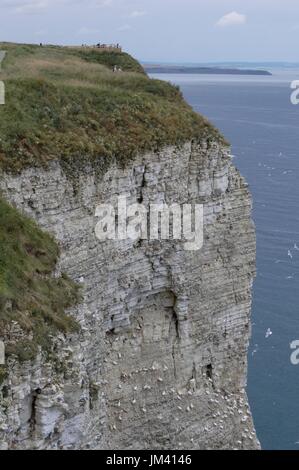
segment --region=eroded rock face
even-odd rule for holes
[[[34,362],[20,365],[10,359],[8,379],[2,383],[0,438],[3,448],[64,449],[169,449],[173,448],[198,449],[252,449],[258,446],[245,391],[247,368],[246,356],[250,332],[251,290],[255,269],[255,234],[251,216],[251,200],[246,184],[232,164],[225,147],[200,142],[187,144],[180,148],[172,147],[136,158],[123,169],[114,164],[101,175],[87,164],[71,179],[56,162],[48,170],[30,169],[17,176],[2,175],[1,184],[5,197],[36,220],[45,229],[54,234],[62,247],[59,269],[82,283],[84,295],[83,303],[71,312],[81,325],[81,334],[56,338],[54,345],[60,359],[53,364],[40,355]],[[199,251],[186,251],[181,241],[98,241],[94,231],[97,221],[95,211],[97,204],[114,203],[118,195],[128,195],[128,202],[158,203],[204,203],[204,247]]]

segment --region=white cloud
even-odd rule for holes
[[[234,11],[232,12],[227,14],[220,18],[216,24],[216,26],[223,27],[231,26],[236,25],[241,25],[246,23],[247,19],[246,15]]]
[[[101,32],[100,29],[84,27],[81,27],[78,32],[78,35],[88,35],[99,34]]]
[[[46,9],[49,7],[54,7],[63,5],[70,6],[81,6],[83,2],[88,6],[100,7],[104,7],[110,5],[114,0],[0,0],[0,8],[3,7],[10,8],[13,12],[21,14],[26,13],[36,13]]]
[[[48,30],[46,29],[40,29],[42,30],[38,30],[34,32],[34,35],[38,37],[41,37],[46,35],[47,33],[48,35]]]
[[[43,10],[49,6],[49,0],[5,0],[2,2],[2,6],[10,8],[15,12],[18,13],[36,12],[42,10]]]
[[[126,24],[122,26],[117,29],[117,31],[122,32],[123,32],[127,31],[131,29],[131,26],[128,24]]]
[[[103,6],[107,6],[111,4],[112,2],[112,0],[95,0],[94,2],[96,6],[100,6],[101,7]]]
[[[145,16],[147,13],[146,11],[142,11],[134,10],[136,11],[132,11],[129,16],[131,18],[136,18]]]

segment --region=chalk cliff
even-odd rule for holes
[[[45,168],[25,168],[19,174],[1,173],[0,186],[5,198],[26,214],[35,219],[41,227],[54,235],[61,248],[61,255],[55,276],[63,272],[82,284],[83,299],[80,304],[69,312],[81,326],[78,333],[57,335],[52,344],[59,360],[51,361],[41,352],[35,360],[21,364],[11,356],[7,361],[8,375],[0,385],[0,442],[3,449],[251,449],[259,448],[246,395],[247,351],[250,333],[251,288],[255,272],[255,232],[251,217],[251,199],[246,183],[232,164],[227,147],[216,140],[195,139],[180,146],[167,146],[156,152],[141,153],[123,166],[114,161],[101,170],[87,160],[69,168],[54,159]],[[204,205],[204,245],[200,251],[185,251],[181,241],[98,241],[94,231],[97,221],[95,211],[97,204],[114,203],[118,195],[126,195],[129,202],[158,203],[199,203]]]

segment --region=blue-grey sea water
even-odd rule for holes
[[[252,319],[253,332],[249,355],[248,394],[258,436],[264,449],[299,449],[299,366],[292,365],[290,359],[291,354],[290,343],[294,340],[299,340],[299,133],[299,106],[292,105],[290,100],[291,90],[290,85],[293,80],[299,80],[299,69],[295,67],[281,69],[273,68],[273,76],[177,75],[153,75],[153,77],[179,84],[186,99],[196,110],[209,118],[231,142],[234,162],[249,183],[254,201],[254,216],[257,232],[257,277],[255,282]],[[266,333],[269,328],[273,334],[266,338]]]

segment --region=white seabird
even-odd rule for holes
[[[265,338],[267,339],[271,336],[272,336],[273,333],[269,327],[268,330],[266,332]]]

